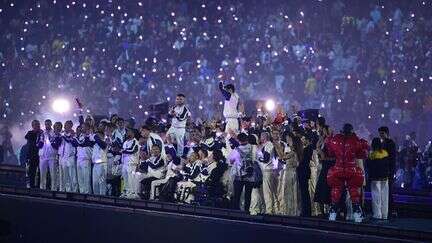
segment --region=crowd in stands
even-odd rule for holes
[[[0,56],[2,78],[0,94],[2,100],[1,115],[11,123],[32,120],[35,114],[43,113],[57,95],[81,98],[92,114],[118,113],[124,117],[143,118],[150,104],[163,102],[181,92],[187,95],[197,117],[210,118],[218,117],[222,108],[216,87],[220,79],[236,84],[244,100],[273,98],[287,110],[294,105],[297,109],[318,108],[332,123],[339,123],[338,117],[351,117],[353,125],[361,125],[371,129],[377,122],[390,124],[400,138],[404,133],[424,130],[425,116],[429,117],[432,109],[431,82],[432,20],[429,15],[431,8],[430,1],[357,1],[349,4],[341,0],[303,1],[201,1],[196,2],[156,1],[22,1],[16,2],[4,0],[0,11],[2,32]],[[429,138],[420,137],[423,143]]]

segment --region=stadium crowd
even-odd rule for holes
[[[142,119],[148,112],[148,105],[165,101],[179,92],[186,93],[197,117],[212,118],[220,113],[222,107],[215,88],[220,79],[234,83],[245,100],[273,98],[287,110],[294,105],[297,109],[318,108],[333,123],[341,125],[337,117],[351,117],[355,126],[361,125],[370,129],[378,122],[388,124],[400,137],[409,132],[423,130],[422,122],[432,107],[431,85],[432,73],[431,44],[432,20],[429,16],[431,5],[430,1],[371,1],[367,3],[358,1],[348,4],[342,1],[282,1],[204,1],[200,2],[150,1],[35,1],[3,1],[1,12],[1,41],[0,59],[2,76],[0,94],[2,98],[1,115],[11,123],[28,121],[43,112],[55,96],[79,96],[92,114],[117,113],[127,118],[132,117]]]

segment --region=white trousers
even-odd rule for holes
[[[263,170],[263,184],[262,184],[264,200],[265,204],[265,213],[268,214],[274,214],[279,211],[279,204],[277,192],[278,184],[278,175],[276,171],[270,170]]]
[[[139,192],[140,186],[139,188],[140,179],[144,174],[139,172],[135,172],[136,168],[136,165],[126,164],[123,163],[122,166],[123,189],[123,193],[122,191],[123,196],[128,196],[132,194],[137,193]]]
[[[148,174],[148,173],[135,172],[135,170],[131,170],[131,175],[130,173],[128,181],[129,185],[129,192],[125,192],[130,194],[127,195],[132,195],[132,197],[137,197],[140,192],[141,194],[141,181],[146,178],[150,177]]]
[[[253,188],[252,192],[251,197],[250,209],[249,210],[251,215],[256,215],[265,213],[264,212],[264,198],[263,193],[262,186],[261,186],[257,188]]]
[[[91,161],[89,160],[85,160],[79,159],[77,162],[77,169],[78,185],[79,191],[80,193],[89,194],[91,193],[91,183],[90,185],[91,179]]]
[[[300,215],[299,189],[297,173],[295,168],[286,168],[280,172],[279,178],[278,193],[278,198],[280,205],[279,209],[276,213],[281,215],[298,216]]]
[[[388,205],[389,187],[388,180],[382,180],[380,181],[371,181],[372,206],[373,216],[374,218],[381,219],[387,219],[388,215]]]
[[[230,129],[236,133],[238,133],[239,129],[239,119],[235,118],[226,118],[226,123],[225,132],[228,132]]]
[[[43,189],[47,189],[47,176],[48,170],[49,170],[51,182],[51,190],[53,191],[57,191],[58,189],[58,160],[54,158],[49,159],[45,159],[41,158],[40,161],[39,165],[40,175],[40,188]]]
[[[231,172],[232,167],[233,166],[229,165],[228,169],[225,171],[222,177],[222,184],[223,184],[225,188],[227,193],[226,192],[227,197],[232,199],[234,194],[234,185],[233,187],[235,177]]]
[[[168,131],[167,132],[170,136],[176,140],[177,148],[177,156],[180,157],[183,155],[184,145],[185,134],[186,132],[185,128],[180,128],[170,127]]]
[[[76,164],[75,157],[67,157],[69,158],[64,158],[60,159],[59,163],[60,167],[60,191],[73,192],[78,192],[77,170]]]
[[[155,180],[151,182],[151,186],[150,197],[151,200],[154,200],[156,195],[155,196],[155,191],[156,187],[158,187],[168,182],[168,181],[170,177],[166,177],[163,179]]]
[[[104,195],[106,194],[107,186],[106,180],[107,174],[107,164],[106,162],[104,163],[95,163],[93,166],[92,181],[93,179],[93,193],[97,195]]]

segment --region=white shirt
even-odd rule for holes
[[[77,149],[77,161],[84,161],[91,160],[93,148],[92,146],[88,146],[82,147],[84,146],[78,146]],[[84,143],[87,136],[83,134],[79,134],[81,135],[77,138],[75,138],[78,144],[82,144]]]
[[[237,93],[232,93],[229,100],[225,100],[224,103],[224,107],[223,114],[225,118],[235,118],[235,119],[239,118],[239,112],[238,108],[239,104],[239,97]]]
[[[129,152],[133,152],[131,153],[123,153],[122,156],[122,163],[125,165],[137,165],[139,162],[139,141],[134,138],[135,139],[126,140],[123,144],[123,150]]]
[[[172,118],[171,127],[178,128],[185,128],[186,126],[187,118],[190,117],[191,114],[188,108],[184,105],[180,106],[175,106],[174,109],[174,117]]]
[[[58,150],[54,149],[51,144],[52,141],[54,137],[54,132],[53,130],[47,131],[45,130],[40,136],[38,141],[43,141],[43,146],[40,150],[39,148],[39,156],[44,159],[55,159],[57,154],[58,154]]]
[[[76,148],[73,146],[72,141],[73,137],[68,133],[66,133],[62,135],[62,141],[60,145],[58,153],[59,155],[60,160],[65,159],[67,159],[71,157],[74,157],[76,153]]]
[[[107,156],[108,146],[104,149],[97,144],[99,143],[95,143],[93,147],[92,156],[92,162],[96,164],[99,163],[105,163],[108,161]],[[92,141],[95,141],[95,136],[99,136],[94,134],[90,137],[91,142]],[[100,139],[106,142],[106,138],[104,137],[100,138]]]

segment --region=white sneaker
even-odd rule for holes
[[[361,223],[363,218],[362,219],[362,214],[360,212],[356,213],[358,212],[354,213],[354,222],[359,223]]]
[[[125,191],[123,191],[120,196],[120,198],[127,198],[128,197],[128,193]]]
[[[335,221],[337,216],[337,213],[335,212],[331,212],[329,215],[329,221]]]
[[[139,199],[139,195],[137,193],[133,192],[129,193],[127,198],[130,199]]]

